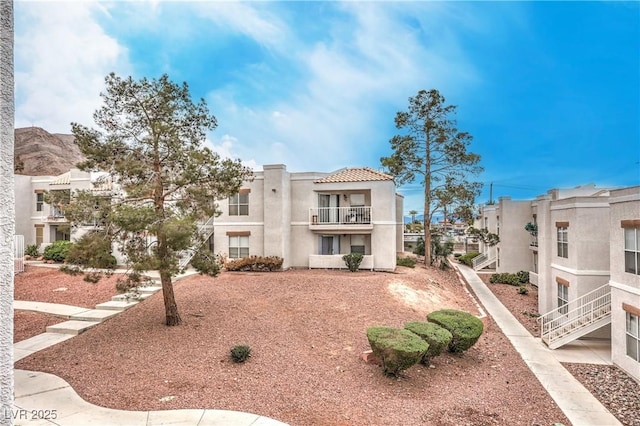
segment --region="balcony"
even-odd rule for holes
[[[313,231],[325,232],[348,233],[361,233],[364,231],[370,231],[374,228],[371,219],[371,207],[327,207],[311,208],[309,211],[309,229]]]
[[[48,222],[55,223],[64,223],[68,222],[62,210],[58,208],[51,208],[50,213],[46,218],[47,223]]]

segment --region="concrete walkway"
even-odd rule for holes
[[[3,410],[0,414],[0,422],[8,416],[12,416],[16,425],[51,425],[72,426],[89,424],[102,425],[151,425],[216,426],[287,426],[287,424],[264,416],[236,411],[201,409],[168,410],[160,411],[131,411],[108,409],[84,401],[65,380],[49,373],[18,370],[14,370],[14,405],[11,410]],[[47,327],[47,332],[13,344],[15,362],[36,352],[69,339],[106,319],[123,311],[139,302],[113,300],[96,306],[97,310],[68,305],[37,302],[14,301],[14,309],[46,313],[70,319],[62,323]]]
[[[562,366],[557,357],[538,339],[534,338],[487,287],[472,268],[455,263],[454,265],[471,288],[481,303],[511,342],[514,347],[540,382],[573,425],[580,426],[616,426],[621,424],[578,380]],[[577,346],[576,353],[581,353],[583,357],[588,355]]]
[[[45,373],[19,370],[14,370],[15,376],[14,405],[12,414],[15,418],[15,425],[67,425],[72,426],[93,424],[98,425],[180,425],[187,426],[196,425],[201,426],[210,425],[229,426],[286,426],[286,424],[263,416],[235,411],[194,409],[155,411],[129,411],[109,409],[91,404],[80,398],[67,382],[57,376]]]

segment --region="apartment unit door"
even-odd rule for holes
[[[339,194],[318,194],[319,220],[320,223],[335,223],[339,222]]]

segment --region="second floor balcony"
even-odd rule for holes
[[[65,216],[63,210],[57,207],[51,207],[50,211],[48,216],[46,216],[46,221],[49,222],[68,222],[68,221]]]
[[[346,233],[350,231],[369,231],[373,229],[372,219],[372,209],[368,206],[360,206],[356,207],[353,206],[349,207],[318,207],[309,209],[309,226],[311,230],[318,231],[338,231]]]

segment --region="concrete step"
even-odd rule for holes
[[[145,294],[154,294],[159,291],[163,289],[162,288],[161,286],[145,286],[143,287],[139,287],[135,290],[140,293]]]
[[[118,314],[120,312],[115,310],[96,309],[88,310],[79,314],[70,316],[70,320],[83,321],[101,322]]]
[[[111,300],[114,301],[141,301],[153,295],[153,293],[126,293],[124,294],[120,294],[112,297]]]
[[[100,323],[99,322],[87,321],[83,321],[70,320],[61,323],[46,327],[46,332],[51,333],[56,333],[73,335],[77,335],[94,326]]]
[[[74,335],[68,334],[46,332],[14,344],[14,363],[38,351],[74,337]]]
[[[119,311],[123,311],[130,308],[138,303],[137,301],[133,301],[129,302],[125,301],[109,301],[96,305],[96,309],[108,310]]]

